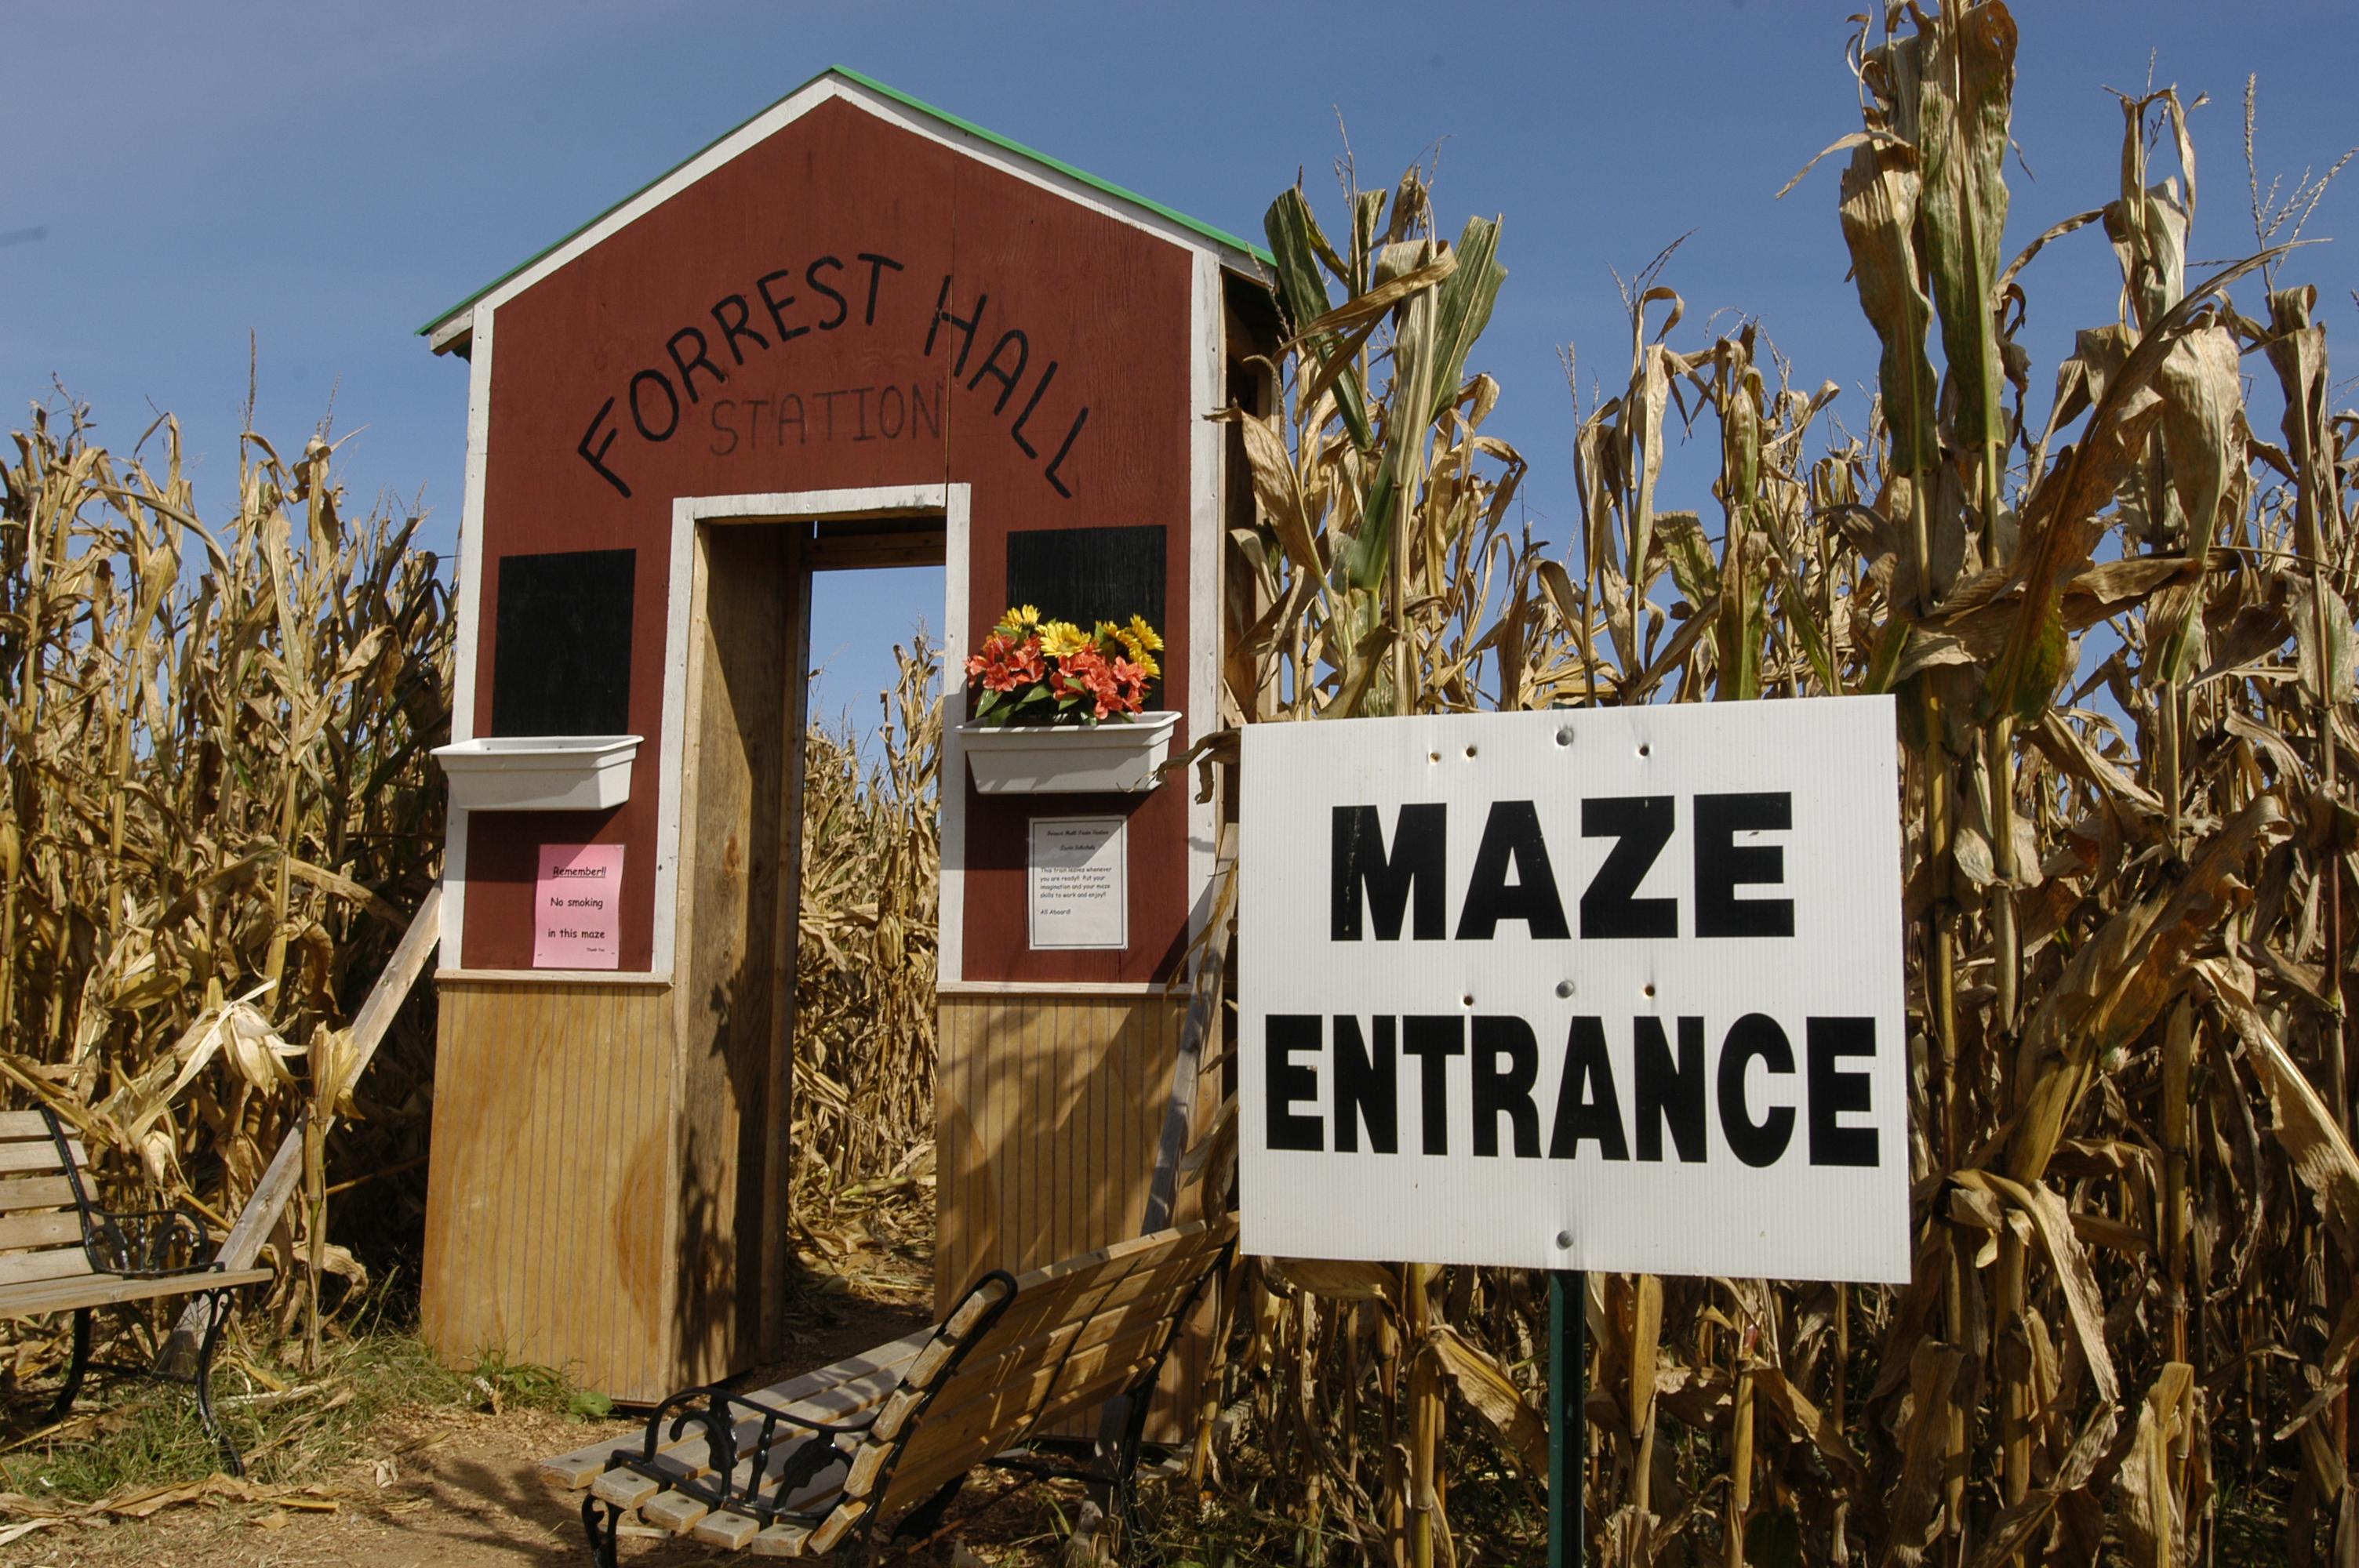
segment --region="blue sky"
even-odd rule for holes
[[[1875,351],[1844,275],[1832,163],[1781,202],[1774,194],[1815,151],[1858,124],[1842,49],[1854,0],[1668,0],[1657,5],[925,4],[575,3],[6,3],[0,114],[0,429],[61,383],[123,444],[163,409],[181,417],[207,513],[227,505],[252,330],[259,341],[259,427],[296,445],[333,404],[353,493],[423,497],[429,541],[449,549],[458,526],[467,377],[412,335],[419,323],[836,61],[1225,228],[1257,236],[1263,208],[1300,170],[1321,213],[1332,212],[1340,119],[1364,182],[1383,185],[1439,144],[1438,208],[1450,232],[1467,212],[1503,213],[1508,282],[1476,361],[1505,385],[1493,427],[1532,462],[1526,501],[1539,535],[1561,544],[1571,532],[1571,408],[1558,351],[1573,342],[1585,383],[1625,374],[1627,341],[1615,281],[1692,229],[1664,279],[1686,296],[1690,327],[1756,316],[1806,384],[1843,384],[1843,415],[1862,417]],[[2325,168],[2359,138],[2359,25],[2343,0],[2260,0],[2242,5],[2024,0],[2015,132],[2029,171],[2011,170],[2010,254],[2054,220],[2101,204],[2115,191],[2122,112],[2107,91],[2167,82],[2213,100],[2193,117],[2201,182],[2193,254],[2231,258],[2252,249],[2240,107],[2247,72],[2259,72],[2262,178]],[[893,637],[940,617],[938,573],[832,580],[813,633],[822,709],[870,719]],[[2071,330],[2113,319],[2115,271],[2093,227],[2049,248],[2027,275],[2037,415]],[[2287,276],[2317,282],[2334,345],[2359,329],[2359,166],[2311,220],[2310,237],[2346,236],[2298,256]]]

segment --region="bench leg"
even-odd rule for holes
[[[582,1513],[593,1568],[616,1568],[621,1510],[594,1495],[583,1499]]]
[[[210,1379],[214,1354],[230,1310],[230,1292],[225,1291],[212,1293],[209,1319],[200,1347],[194,1380],[194,1396],[201,1420],[222,1454],[228,1474],[241,1477],[246,1473],[241,1454],[217,1419],[212,1408]]]
[[[49,1423],[54,1424],[64,1421],[71,1411],[84,1379],[91,1354],[92,1309],[83,1308],[75,1312],[71,1361],[60,1390],[49,1413]]]

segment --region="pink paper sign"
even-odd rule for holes
[[[619,968],[618,910],[625,847],[618,845],[542,845],[536,894],[534,967],[577,969],[615,969]]]

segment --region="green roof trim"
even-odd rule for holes
[[[1247,254],[1266,265],[1275,265],[1274,257],[1263,247],[922,101],[852,68],[835,65],[820,73],[577,227],[428,320],[417,331],[426,337],[485,297],[572,242],[781,104],[829,77],[836,77],[865,88],[951,127],[1064,175],[1125,203],[1150,211],[1222,246]]]

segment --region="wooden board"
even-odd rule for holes
[[[937,1313],[946,1312],[981,1274],[995,1267],[1019,1273],[1137,1235],[1184,1009],[1161,996],[1118,998],[953,996],[940,1001],[937,1083],[938,1173]]]
[[[788,1184],[768,1131],[788,1115],[788,1063],[778,1021],[773,934],[780,918],[780,880],[787,838],[784,777],[789,652],[801,643],[786,622],[797,600],[787,525],[730,523],[699,529],[698,638],[691,649],[679,919],[680,984],[675,992],[680,1056],[678,1319],[685,1381],[714,1381],[784,1349],[780,1319],[785,1256],[762,1239],[785,1228]]]
[[[274,1276],[269,1268],[150,1278],[83,1274],[14,1286],[0,1293],[0,1319],[32,1317],[81,1308],[179,1296],[193,1291],[242,1287],[266,1281]]]
[[[421,1317],[426,1338],[444,1355],[463,1359],[495,1347],[515,1359],[558,1367],[583,1386],[627,1402],[654,1402],[683,1384],[674,1280],[679,1273],[674,1004],[667,987],[472,984],[442,979]]]

